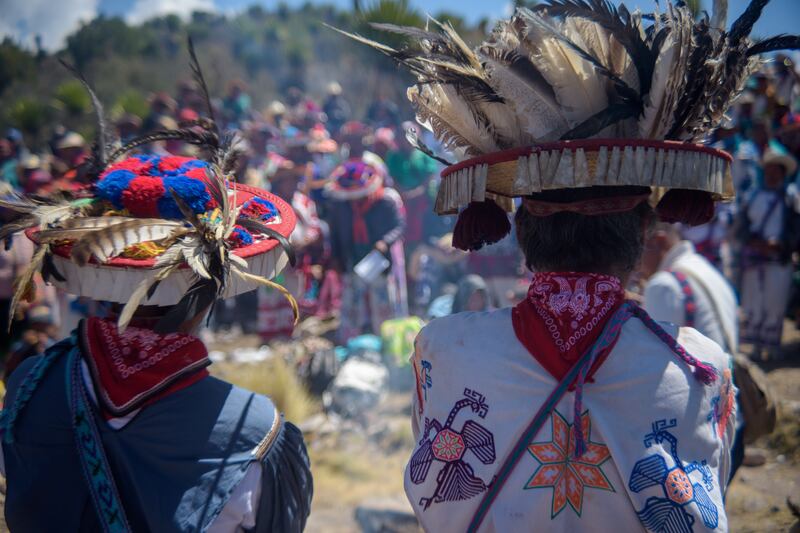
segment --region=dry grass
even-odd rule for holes
[[[214,374],[221,378],[241,387],[270,397],[288,421],[299,423],[320,410],[320,405],[310,394],[284,359],[276,356],[260,363],[240,363],[222,362],[216,363],[211,367]]]

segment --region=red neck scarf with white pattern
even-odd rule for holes
[[[564,272],[535,273],[526,298],[513,309],[512,320],[516,336],[531,354],[551,375],[560,380],[580,357],[591,347],[601,333],[606,322],[624,301],[624,290],[619,279],[612,276],[590,273]],[[609,347],[597,360],[590,372],[589,377],[595,372],[613,347]]]
[[[176,333],[162,335],[144,327],[128,327],[124,333],[119,334],[115,322],[93,317],[84,321],[80,327],[83,356],[89,367],[98,397],[98,402],[106,419],[122,416],[190,385],[209,375],[206,368],[210,363],[205,345],[195,336]]]

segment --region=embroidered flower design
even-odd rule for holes
[[[550,442],[533,443],[528,446],[528,451],[540,464],[524,488],[531,489],[553,487],[553,496],[551,507],[551,519],[559,514],[568,504],[580,516],[582,508],[583,495],[585,487],[601,489],[614,492],[614,488],[602,470],[601,465],[610,458],[610,453],[606,445],[590,441],[591,422],[587,411],[582,414],[580,422],[587,437],[587,450],[579,459],[574,458],[575,442],[574,426],[568,423],[560,413],[554,410],[551,416],[552,428],[552,438]]]
[[[465,448],[463,438],[458,434],[450,430],[442,430],[436,437],[432,445],[433,454],[438,460],[446,462],[454,461],[460,459],[463,455]]]

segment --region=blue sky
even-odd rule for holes
[[[0,0],[0,37],[9,36],[27,46],[31,46],[35,35],[42,34],[45,47],[49,49],[58,49],[63,43],[65,37],[79,26],[81,22],[100,14],[123,16],[131,22],[139,22],[153,15],[174,13],[185,16],[195,9],[236,12],[256,3],[272,9],[279,3],[275,0]],[[434,13],[444,10],[461,14],[469,21],[475,21],[483,17],[495,19],[507,16],[511,2],[507,0],[492,1],[486,0],[411,0],[412,4],[421,10]],[[759,36],[798,32],[800,28],[800,0],[772,0],[756,26],[753,34]],[[729,0],[729,23],[744,10],[749,0]],[[630,8],[638,7],[645,11],[652,10],[653,0],[625,0],[626,5]],[[348,9],[352,4],[351,0],[328,0],[323,3],[332,3]],[[306,0],[285,0],[289,5],[298,6],[304,4]],[[713,0],[702,0],[705,8],[709,9]]]

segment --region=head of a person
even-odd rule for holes
[[[653,210],[646,201],[631,210],[619,213],[596,215],[587,215],[564,211],[545,216],[535,216],[523,205],[516,211],[515,220],[517,240],[525,258],[526,267],[535,272],[562,271],[587,272],[613,275],[625,281],[637,266],[643,250],[646,232],[654,218]],[[530,196],[531,199],[553,203],[568,203],[607,197],[646,194],[648,188],[636,187],[590,187],[577,189],[546,191]]]
[[[68,132],[57,142],[56,147],[55,156],[71,167],[77,164],[79,159],[86,151],[86,141],[78,132]]]
[[[452,312],[455,313],[466,311],[484,311],[489,309],[491,304],[487,285],[485,281],[481,276],[475,275],[467,275],[459,281],[457,290],[453,300],[453,307]]]
[[[640,263],[640,272],[643,278],[647,279],[659,271],[662,263],[664,259],[673,247],[681,241],[681,237],[679,225],[659,222],[655,226],[646,236],[642,255]]]
[[[277,169],[274,175],[271,179],[271,192],[283,199],[290,202],[294,194],[298,190],[298,186],[301,177],[299,168],[294,166],[287,166]]]

